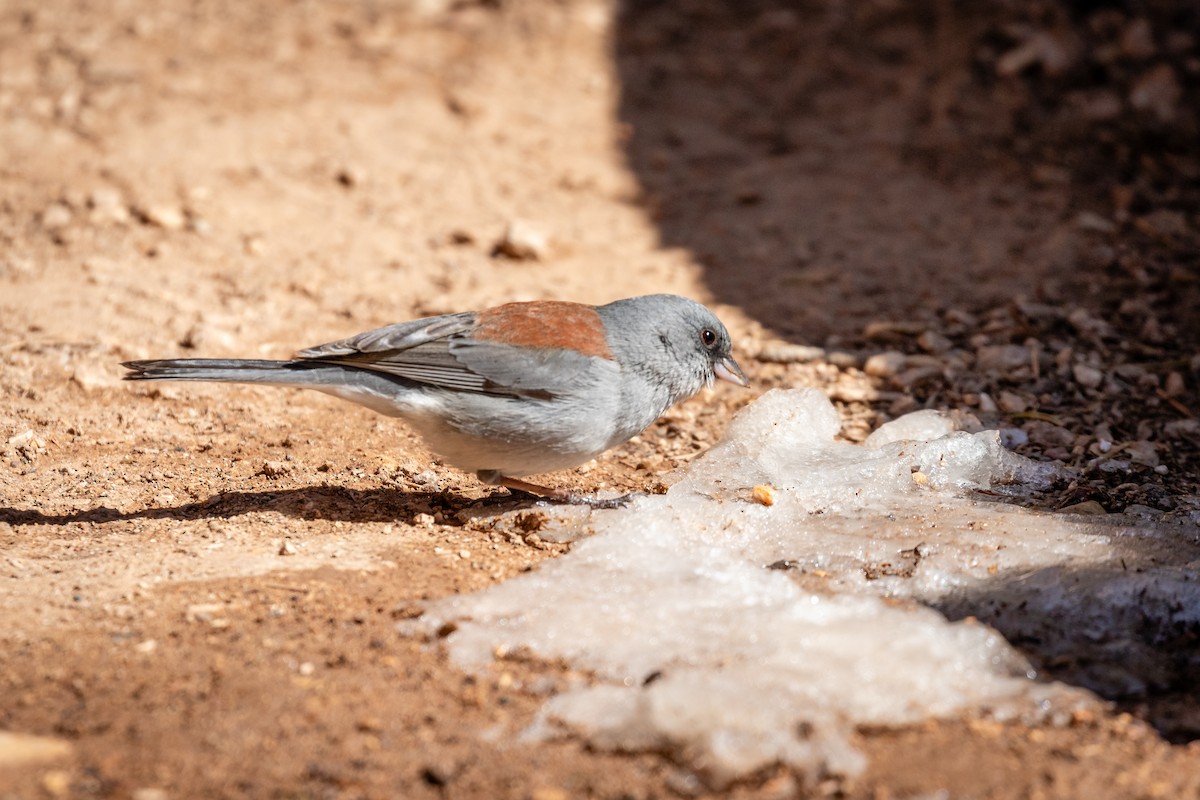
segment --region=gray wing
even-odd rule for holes
[[[389,374],[419,383],[455,390],[501,395],[545,398],[569,392],[599,360],[573,352],[553,349],[521,349],[493,342],[472,340],[469,335],[476,327],[476,317],[470,312],[395,324],[300,351],[297,359],[355,367]]]

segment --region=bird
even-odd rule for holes
[[[483,483],[554,501],[605,507],[622,504],[627,498],[604,499],[525,481],[525,477],[575,467],[636,436],[672,406],[720,379],[746,388],[750,383],[733,357],[730,333],[711,310],[692,300],[672,294],[653,294],[623,299],[598,306],[555,300],[513,302],[477,311],[441,315],[397,323],[299,351],[289,360],[184,358],[127,361],[125,381],[214,381],[314,389],[404,420],[444,462],[478,477]]]

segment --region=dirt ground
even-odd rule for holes
[[[836,399],[851,441],[898,414],[920,407],[951,409],[1016,432],[1020,453],[1073,466],[1078,478],[1038,501],[1043,507],[1198,522],[1200,331],[1200,13],[1186,3],[1003,3],[678,0],[613,7],[600,0],[305,2],[9,0],[0,9],[0,733],[0,797],[268,797],[639,798],[705,795],[683,767],[656,753],[597,753],[572,740],[533,745],[516,740],[555,684],[558,666],[508,661],[485,676],[460,673],[435,646],[396,633],[430,599],[489,586],[565,552],[565,547],[493,532],[487,521],[521,502],[436,462],[400,423],[320,395],[229,386],[121,384],[118,361],[169,355],[270,357],[405,318],[541,297],[596,302],[662,290],[708,301],[729,325],[754,391],[722,387],[684,404],[628,445],[548,482],[585,491],[646,489],[717,440],[732,412],[769,386],[817,385]],[[1180,630],[1164,643],[1178,669],[1113,701],[1112,711],[1064,729],[947,720],[905,730],[862,730],[856,743],[871,763],[860,779],[806,783],[778,768],[723,792],[730,797],[1180,798],[1200,796],[1200,630]],[[527,257],[498,248],[511,225],[530,230]],[[1052,677],[1072,681],[1071,665],[1040,663],[1036,643],[1020,644]]]

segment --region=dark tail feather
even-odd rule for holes
[[[124,362],[122,365],[130,371],[124,375],[124,380],[168,380],[307,385],[325,382],[318,373],[329,370],[329,365],[300,361],[248,360],[236,359],[167,359]]]

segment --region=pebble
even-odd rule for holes
[[[1140,60],[1145,60],[1153,57],[1157,50],[1153,32],[1150,22],[1145,18],[1138,18],[1131,21],[1121,33],[1120,42],[1121,51],[1127,57]]]
[[[1067,506],[1058,510],[1061,513],[1087,515],[1105,515],[1108,513],[1099,502],[1094,500],[1091,500]]]
[[[886,351],[886,352],[874,354],[867,359],[863,366],[863,370],[866,374],[876,377],[894,377],[904,368],[907,360],[905,354],[897,351]]]
[[[142,216],[149,223],[166,230],[180,230],[186,225],[186,218],[184,212],[178,206],[162,205],[152,205],[142,210]]]
[[[1168,374],[1163,390],[1163,395],[1168,398],[1175,398],[1185,393],[1185,385],[1183,377],[1179,372],[1173,371]]]
[[[1116,120],[1124,110],[1124,103],[1120,95],[1114,92],[1103,89],[1086,92],[1079,100],[1078,107],[1080,113],[1083,118],[1094,122]]]
[[[342,167],[336,171],[335,176],[336,181],[341,185],[347,188],[352,188],[362,185],[366,179],[366,173],[362,168],[352,165],[348,165]]]
[[[259,474],[271,478],[278,477],[290,473],[293,469],[293,465],[283,461],[272,460],[264,462],[260,469]]]
[[[1075,225],[1081,230],[1107,234],[1115,232],[1117,228],[1116,224],[1100,214],[1090,211],[1082,211],[1075,217]]]
[[[1029,436],[1025,431],[1019,428],[1002,428],[999,432],[1002,445],[1007,449],[1015,449],[1025,444],[1029,441]]]
[[[865,326],[863,333],[864,337],[871,340],[881,340],[892,339],[902,336],[911,336],[918,335],[926,330],[926,326],[918,322],[894,321],[872,321]]]
[[[826,351],[820,347],[783,342],[769,342],[762,347],[756,356],[757,360],[761,362],[786,364],[793,363],[804,363],[822,359],[826,356]]]
[[[1042,420],[1032,420],[1025,424],[1024,429],[1032,442],[1045,447],[1070,447],[1074,445],[1076,437],[1071,431],[1061,426]]]
[[[926,365],[924,366],[918,366],[907,369],[894,377],[894,383],[898,386],[906,389],[914,386],[928,379],[942,375],[943,371],[941,366]]]
[[[1100,369],[1084,364],[1078,363],[1072,366],[1072,373],[1076,383],[1085,388],[1092,389],[1098,388],[1103,380],[1104,374]]]
[[[828,363],[841,369],[849,369],[859,367],[861,362],[860,358],[854,354],[844,351],[829,351],[826,356]]]
[[[759,484],[753,487],[752,492],[752,496],[755,502],[768,507],[775,504],[777,496],[777,491],[773,486]]]
[[[40,216],[40,222],[43,228],[50,230],[54,230],[62,228],[70,224],[72,220],[73,216],[71,209],[63,203],[54,203],[45,209]]]
[[[1009,414],[1017,414],[1027,411],[1030,407],[1029,401],[1021,394],[1003,389],[1000,393],[996,401],[999,409]]]
[[[1166,437],[1175,439],[1193,435],[1200,433],[1200,420],[1194,419],[1182,419],[1168,422],[1164,425],[1163,432]]]
[[[1047,31],[1036,31],[1018,46],[1006,52],[997,59],[995,70],[998,74],[1005,77],[1014,76],[1035,65],[1040,67],[1048,75],[1053,76],[1063,74],[1076,60],[1077,48],[1066,38]]]
[[[1182,92],[1181,86],[1173,68],[1166,64],[1160,64],[1139,77],[1130,89],[1129,100],[1131,106],[1140,111],[1152,113],[1161,122],[1171,122],[1177,114]]]
[[[110,187],[101,187],[92,191],[89,197],[89,205],[91,209],[89,216],[90,221],[95,224],[108,224],[112,223],[121,224],[128,222],[130,218],[130,213],[121,194],[117,189]]]
[[[297,554],[297,549],[290,539],[283,539],[277,552],[281,556],[287,556]]]
[[[71,378],[73,382],[86,392],[91,392],[98,389],[110,388],[122,383],[114,370],[102,365],[94,363],[80,363],[74,369]]]
[[[1160,461],[1156,446],[1152,441],[1143,440],[1129,443],[1125,448],[1133,463],[1153,468],[1159,465]]]
[[[70,743],[61,739],[0,730],[0,767],[7,768],[22,765],[55,761],[70,755],[73,749]]]
[[[976,351],[976,368],[982,371],[1007,372],[1030,364],[1031,356],[1029,348],[1021,345],[1009,344],[1007,345],[987,345],[978,347]]]
[[[503,236],[494,246],[492,254],[506,257],[517,260],[543,260],[549,253],[549,236],[541,229],[531,223],[521,220],[513,220],[507,227]]]
[[[64,797],[68,795],[71,785],[71,777],[68,772],[61,770],[50,770],[43,774],[41,781],[42,788],[52,797]]]
[[[928,352],[936,354],[941,354],[949,351],[952,347],[952,343],[950,339],[934,331],[927,331],[918,336],[917,343],[920,347]]]

